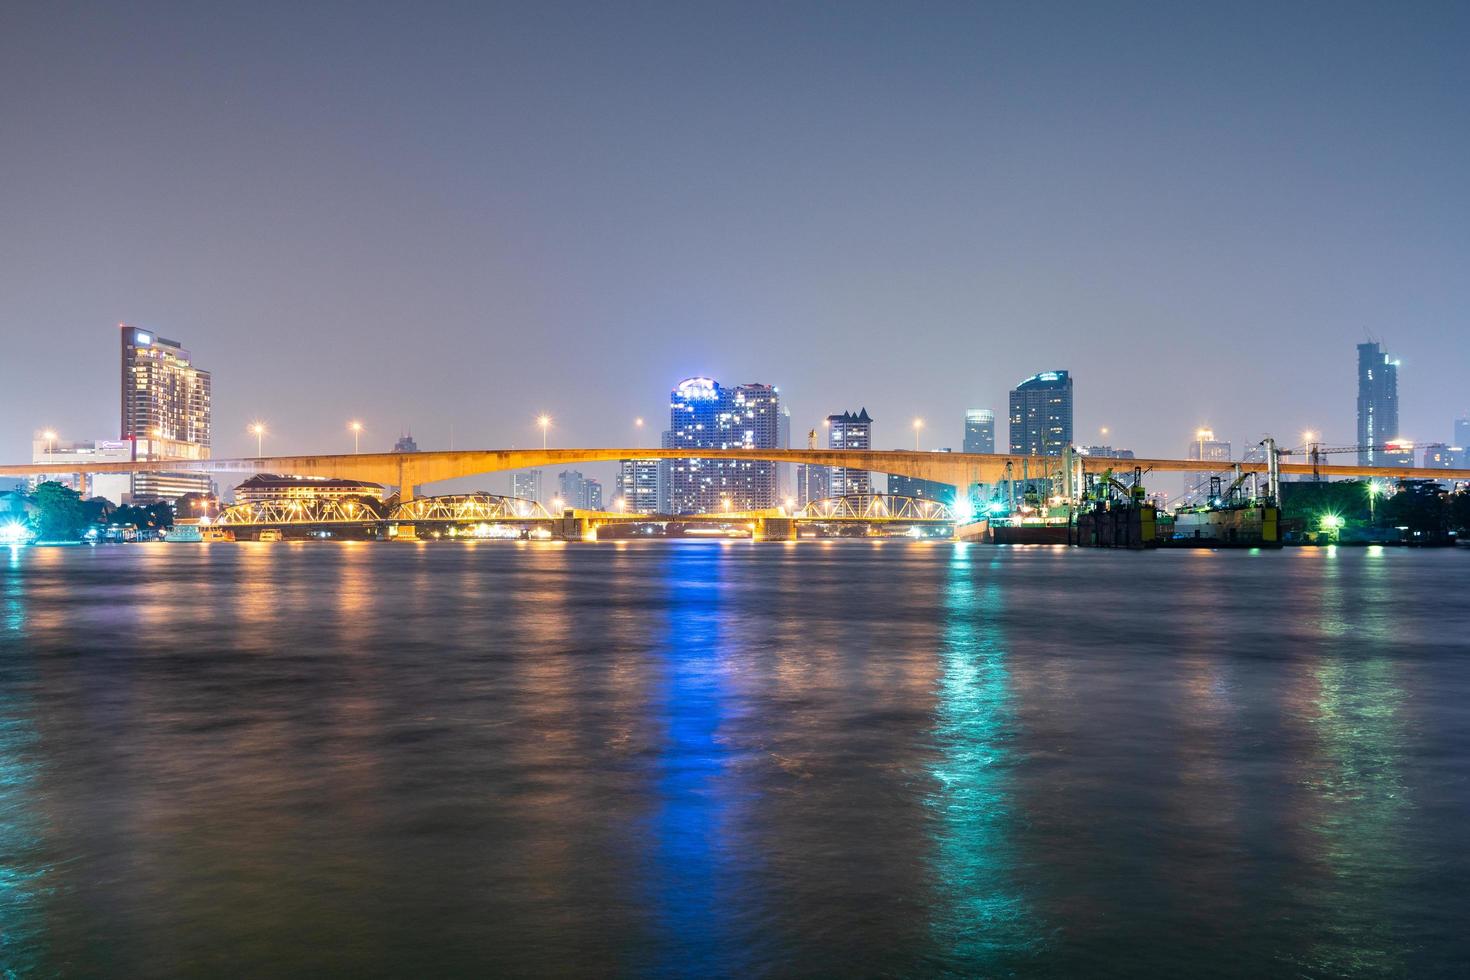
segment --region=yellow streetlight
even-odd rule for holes
[[[912,423],[915,439],[915,450],[920,451],[920,434],[925,422],[922,418],[915,418]]]
[[[360,435],[364,428],[361,422],[354,420],[349,423],[349,430],[353,433],[354,441],[354,455],[360,451]]]
[[[47,458],[54,454],[54,444],[58,437],[57,433],[53,430],[48,429],[42,432],[42,438],[47,442]]]
[[[250,426],[250,432],[256,436],[257,440],[257,457],[263,456],[263,437],[266,432],[266,428],[263,423],[257,421]]]
[[[543,450],[547,449],[548,431],[552,424],[552,419],[547,413],[543,413],[538,416],[536,421],[542,432],[543,436]]]

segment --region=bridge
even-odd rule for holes
[[[1137,467],[1149,473],[1192,473],[1221,467],[1212,461],[1148,458],[1124,460],[1068,453],[1065,458],[996,454],[946,453],[905,450],[882,451],[814,449],[662,449],[622,448],[433,451],[406,453],[320,454],[192,460],[170,459],[129,462],[89,463],[73,456],[39,464],[0,464],[0,475],[39,476],[79,473],[196,472],[219,474],[283,473],[299,476],[361,480],[399,487],[401,501],[411,500],[419,486],[495,472],[627,459],[734,459],[848,468],[924,479],[962,488],[975,484],[1059,476],[1069,480],[1079,473],[1100,473]],[[1391,479],[1470,480],[1470,468],[1438,468],[1278,462],[1281,474],[1320,475],[1324,478],[1361,477]],[[1264,461],[1231,463],[1245,473],[1266,473],[1270,465]]]
[[[903,525],[913,527],[950,527],[956,519],[951,509],[940,502],[892,494],[859,494],[814,501],[799,509],[776,508],[700,514],[665,514],[572,510],[553,515],[537,502],[479,492],[467,494],[421,497],[388,506],[371,501],[325,497],[310,497],[242,503],[223,509],[212,525],[217,528],[255,532],[268,529],[390,529],[404,537],[416,536],[417,528],[488,528],[492,526],[543,527],[555,537],[595,541],[598,527],[621,524],[722,525],[744,527],[757,539],[794,539],[800,524]]]

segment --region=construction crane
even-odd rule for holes
[[[1412,443],[1393,441],[1388,443],[1354,446],[1325,447],[1318,443],[1309,443],[1307,446],[1295,449],[1277,449],[1278,456],[1307,455],[1312,466],[1314,482],[1321,482],[1321,457],[1325,455],[1368,452],[1379,453],[1402,453],[1406,451],[1412,453]]]

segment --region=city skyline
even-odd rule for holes
[[[1198,426],[1243,445],[1283,429],[1354,442],[1352,345],[1380,337],[1402,362],[1402,435],[1421,442],[1449,440],[1451,420],[1470,409],[1465,390],[1468,228],[1460,182],[1470,150],[1456,93],[1470,87],[1470,71],[1455,45],[1470,14],[1445,6],[1385,25],[1370,7],[1274,11],[1269,44],[1235,10],[1182,10],[1140,33],[1113,12],[937,9],[924,18],[853,4],[840,24],[799,9],[735,13],[463,11],[407,24],[362,12],[354,46],[341,45],[332,12],[298,11],[291,36],[235,30],[206,10],[163,16],[97,10],[81,25],[43,7],[10,12],[0,42],[6,130],[29,135],[7,145],[5,282],[0,307],[10,369],[0,390],[0,453],[16,459],[41,427],[78,439],[108,438],[115,392],[82,380],[111,374],[105,328],[123,320],[183,341],[217,373],[215,454],[250,453],[249,421],[266,417],[279,452],[350,445],[345,420],[362,419],[364,443],[385,447],[407,428],[426,446],[535,444],[534,412],[553,413],[561,445],[623,443],[633,417],[658,418],[662,391],[677,377],[763,378],[783,386],[799,433],[837,407],[862,403],[891,424],[874,431],[878,446],[910,445],[909,417],[925,418],[927,446],[957,445],[965,408],[995,407],[1018,380],[1058,363],[1078,377],[1076,428],[1146,454],[1169,454]],[[891,100],[868,69],[881,55],[904,80]],[[1120,396],[1146,361],[1150,399]],[[568,66],[559,85],[546,85],[542,65]]]

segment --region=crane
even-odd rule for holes
[[[1412,453],[1413,443],[1399,441],[1390,441],[1385,443],[1353,446],[1323,447],[1320,443],[1310,443],[1305,447],[1294,449],[1278,449],[1277,454],[1281,456],[1298,455],[1307,455],[1313,468],[1313,480],[1319,482],[1321,478],[1320,468],[1322,455],[1369,452],[1380,453],[1401,453],[1407,451]]]

